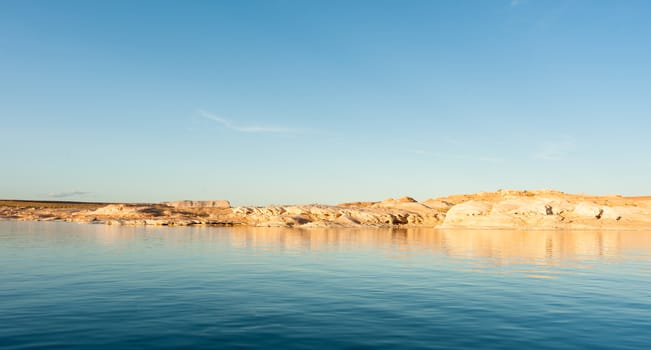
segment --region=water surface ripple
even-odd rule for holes
[[[401,348],[574,349],[578,348],[641,349],[651,345],[651,232],[438,231],[430,229],[390,230],[296,230],[271,228],[151,227],[129,227],[41,222],[0,221],[0,348],[7,349],[63,348],[124,349],[157,348],[359,348],[390,349]]]

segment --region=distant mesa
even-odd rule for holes
[[[202,201],[184,200],[179,201],[162,202],[162,204],[176,208],[215,208],[226,209],[231,208],[230,202],[227,200],[212,200]]]

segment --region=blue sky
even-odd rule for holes
[[[510,0],[474,1],[57,1],[1,0],[0,15],[0,198],[22,198],[143,202],[182,199],[230,199],[234,204],[329,203],[356,200],[375,200],[406,195],[421,199],[463,192],[551,188],[568,192],[651,194],[651,136],[651,26],[649,1]]]

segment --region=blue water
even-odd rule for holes
[[[642,349],[651,347],[651,232],[550,232],[391,230],[289,230],[285,229],[126,227],[61,223],[0,221],[0,347],[4,349],[62,348],[125,349],[157,348],[324,348],[332,349],[395,348],[596,349]]]

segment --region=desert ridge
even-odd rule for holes
[[[513,190],[494,191],[449,196],[418,201],[410,197],[404,197],[374,202],[353,202],[330,205],[311,204],[305,205],[244,206],[233,207],[225,200],[198,201],[188,200],[157,203],[97,203],[34,201],[0,201],[0,218],[16,220],[60,221],[106,224],[131,225],[203,225],[313,228],[334,227],[408,227],[518,229],[629,229],[638,230],[651,229],[651,197],[625,197],[617,195],[601,196],[570,194],[552,190],[525,191]]]

